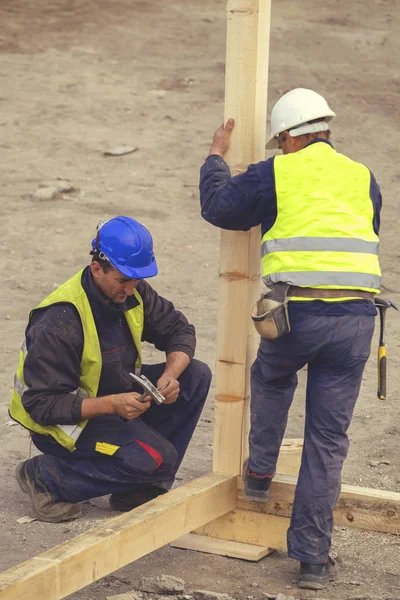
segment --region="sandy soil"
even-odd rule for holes
[[[152,229],[161,273],[153,283],[160,293],[173,299],[194,323],[198,333],[197,357],[214,366],[215,354],[219,233],[199,218],[197,182],[199,168],[208,150],[212,132],[221,123],[223,112],[225,41],[225,2],[214,0],[129,1],[125,0],[2,0],[0,7],[0,133],[2,208],[0,235],[3,280],[0,310],[1,336],[1,443],[0,570],[4,570],[92,527],[97,521],[112,515],[106,498],[86,503],[82,520],[68,524],[17,524],[16,519],[30,512],[29,504],[17,487],[13,474],[16,463],[28,456],[30,442],[21,428],[8,426],[7,404],[29,309],[88,261],[89,242],[99,219],[129,213]],[[381,253],[385,295],[400,300],[398,191],[400,179],[398,139],[398,98],[400,87],[398,69],[400,5],[396,0],[324,0],[275,1],[273,5],[269,105],[287,88],[303,85],[323,92],[338,115],[334,125],[335,147],[366,163],[375,173],[384,194]],[[107,595],[133,588],[141,574],[171,573],[185,578],[189,589],[200,587],[261,600],[263,592],[282,592],[302,599],[315,598],[315,594],[298,591],[293,583],[297,565],[278,552],[254,564],[166,547],[116,573],[123,579],[107,578],[72,596],[77,600],[104,599]],[[389,398],[385,403],[376,399],[376,338],[351,429],[352,447],[344,472],[345,482],[400,492],[400,441],[399,391],[400,319],[393,313],[388,316]],[[400,598],[400,538],[337,528],[333,549],[341,556],[341,574],[337,583],[319,596],[329,599],[369,598]],[[178,478],[183,482],[210,470],[212,445],[212,393]],[[46,201],[32,196],[42,183],[58,178],[71,180],[75,190]],[[303,377],[286,432],[293,437],[303,436]],[[121,157],[105,157],[102,152],[122,144],[140,147],[136,153]],[[156,359],[157,353],[148,349],[148,360]],[[371,468],[370,461],[385,462]]]

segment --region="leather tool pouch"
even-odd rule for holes
[[[290,325],[288,311],[288,296],[289,284],[282,283],[278,283],[267,293],[262,295],[254,307],[252,313],[252,317],[256,330],[263,338],[270,339],[275,339],[283,336],[290,332]]]

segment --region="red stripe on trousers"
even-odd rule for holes
[[[150,446],[139,440],[134,438],[137,443],[147,452],[149,453],[156,462],[158,467],[163,463],[163,459],[159,452]]]

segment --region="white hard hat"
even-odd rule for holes
[[[280,98],[272,109],[271,118],[271,137],[265,147],[269,149],[278,148],[278,141],[277,136],[284,131],[288,131],[294,137],[307,133],[312,133],[321,131],[325,131],[329,128],[327,124],[331,119],[335,117],[335,113],[331,110],[325,99],[319,94],[312,90],[303,88],[296,88],[285,94]],[[309,123],[317,119],[324,119],[324,121]]]

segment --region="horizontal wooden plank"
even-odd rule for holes
[[[343,485],[341,494],[334,512],[334,518],[335,524],[398,535],[400,531],[400,493],[347,485]],[[277,474],[271,485],[271,495],[268,503],[260,503],[244,500],[243,495],[243,483],[240,477],[238,480],[238,509],[269,514],[288,518],[291,514],[294,496],[294,491],[297,480],[295,476]]]
[[[207,536],[278,549],[286,551],[286,533],[289,526],[295,488],[297,477],[278,474],[274,479],[271,486],[271,497],[268,503],[261,503],[246,501],[243,497],[243,481],[238,477],[238,504],[235,510],[197,529],[196,533]],[[400,494],[395,492],[343,485],[341,494],[334,512],[335,523],[346,526],[398,535],[400,534]]]
[[[185,535],[171,543],[171,546],[179,548],[231,557],[251,561],[257,561],[272,552],[274,550],[267,547],[263,547],[250,544],[242,543],[190,533]]]
[[[39,599],[54,600],[61,599],[104,576],[172,541],[195,528],[232,510],[236,506],[237,492],[237,479],[229,475],[210,473],[168,493],[132,511],[104,522],[94,529],[18,566],[12,568],[0,575],[0,600],[35,600]]]

